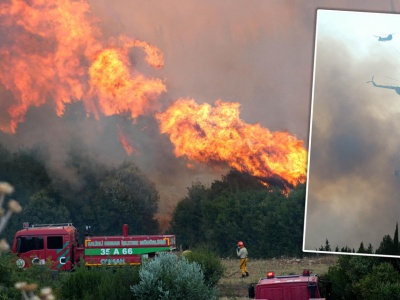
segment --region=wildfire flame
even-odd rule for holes
[[[59,0],[55,1],[37,0],[5,0],[0,5],[0,90],[9,92],[14,99],[0,102],[0,111],[8,114],[8,120],[0,120],[0,130],[14,134],[19,123],[23,122],[28,109],[33,106],[40,106],[46,103],[53,103],[56,114],[62,117],[66,104],[75,101],[83,101],[87,112],[96,116],[126,113],[135,118],[140,115],[160,109],[159,97],[167,88],[161,79],[148,78],[134,69],[129,60],[129,52],[132,47],[138,47],[146,53],[145,60],[151,67],[158,69],[164,66],[163,53],[157,48],[144,41],[122,35],[117,37],[105,39],[96,24],[97,20],[91,16],[89,4],[84,0]],[[266,182],[277,178],[283,182],[285,187],[294,186],[305,181],[307,152],[303,146],[303,142],[286,132],[271,132],[258,124],[248,125],[239,118],[239,104],[217,101],[214,108],[209,104],[197,105],[194,100],[180,99],[162,113],[156,114],[162,133],[168,134],[175,147],[175,156],[184,156],[191,160],[187,165],[193,167],[192,161],[215,165],[227,165],[239,171],[246,172]],[[118,126],[119,139],[128,154],[136,151]]]
[[[0,84],[13,95],[14,100],[0,105],[0,109],[8,112],[9,120],[0,122],[0,130],[15,133],[18,123],[22,122],[29,108],[33,106],[40,106],[50,101],[53,102],[57,115],[61,116],[64,112],[65,104],[75,101],[84,101],[88,112],[109,115],[127,111],[133,118],[157,106],[156,97],[166,90],[164,83],[159,79],[149,79],[134,70],[129,62],[128,55],[129,47],[139,47],[146,52],[146,60],[150,66],[160,69],[163,65],[163,56],[160,50],[146,42],[123,36],[105,41],[100,31],[95,25],[96,20],[91,16],[89,5],[83,0],[59,0],[55,1],[35,0],[26,1],[10,0],[0,4]]]
[[[137,47],[141,48],[145,51],[146,55],[145,59],[148,64],[153,67],[157,69],[163,68],[164,66],[164,58],[163,54],[159,49],[144,41],[137,40],[133,40],[125,36],[120,36],[119,40],[122,42],[122,46],[127,47],[125,48],[133,47]]]
[[[119,140],[128,156],[129,155],[131,155],[133,153],[139,153],[139,151],[137,151],[129,141],[127,137],[119,125],[117,125],[118,133]]]
[[[299,183],[304,183],[306,178],[307,152],[303,146],[303,142],[287,132],[271,132],[257,124],[251,125],[247,124],[239,118],[239,103],[222,102],[221,100],[216,101],[215,108],[208,104],[199,105],[192,99],[180,99],[175,102],[164,112],[156,115],[162,133],[167,134],[174,146],[174,152],[177,157],[185,156],[190,160],[210,164],[226,164],[239,171],[248,173],[266,182],[270,178],[280,178],[286,187],[295,186]]]
[[[90,91],[91,99],[98,95],[98,100],[97,105],[102,113],[105,115],[119,114],[123,112],[129,112],[133,118],[146,112],[146,110],[153,109],[157,106],[151,101],[153,95],[159,95],[167,89],[160,79],[146,79],[142,74],[136,74],[132,75],[130,71],[130,64],[127,51],[116,49],[105,49],[99,53],[89,69],[91,90]],[[92,111],[96,112],[96,108]]]

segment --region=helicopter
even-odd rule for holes
[[[378,41],[382,41],[383,42],[392,40],[393,36],[393,34],[389,34],[389,35],[385,37],[379,36],[374,35],[374,37],[378,37]]]
[[[392,89],[396,91],[396,93],[400,95],[400,86],[384,85],[380,85],[375,83],[374,81],[374,77],[373,75],[371,81],[368,81],[365,83],[370,83],[370,82],[374,85],[373,86],[377,87],[382,88]]]

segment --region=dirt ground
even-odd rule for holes
[[[301,274],[304,269],[309,269],[314,274],[322,275],[326,273],[330,266],[334,266],[337,262],[338,256],[334,255],[329,255],[317,254],[313,257],[295,258],[285,258],[262,260],[252,260],[250,259],[247,266],[250,274],[250,276],[242,279],[239,269],[239,261],[232,259],[223,259],[222,262],[225,268],[225,276],[220,281],[218,285],[219,293],[222,300],[235,299],[237,300],[248,299],[248,288],[251,283],[257,283],[259,279],[265,277],[268,271],[274,271],[276,276],[292,274]]]

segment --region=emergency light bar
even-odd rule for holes
[[[266,276],[267,274],[267,279],[270,279],[275,277],[274,272],[267,272]]]

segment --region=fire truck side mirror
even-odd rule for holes
[[[85,236],[91,236],[91,226],[90,225],[86,225],[85,228]]]

